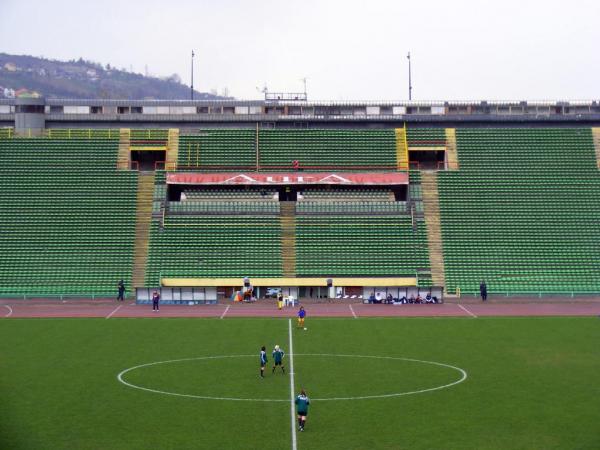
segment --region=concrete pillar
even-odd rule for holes
[[[45,127],[45,99],[41,97],[39,98],[17,98],[15,101],[15,131],[16,135],[29,136],[27,135],[36,136],[43,134]]]

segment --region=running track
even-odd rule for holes
[[[197,317],[210,318],[255,317],[295,317],[297,308],[288,307],[280,311],[272,304],[226,304],[190,306],[182,305],[162,305],[158,313],[153,312],[151,305],[135,305],[131,301],[121,302],[106,300],[71,300],[67,301],[43,300],[2,300],[0,304],[0,318],[109,318]],[[368,305],[357,303],[305,304],[309,317],[342,317],[351,318],[380,317],[464,317],[473,318],[489,316],[600,316],[600,301],[571,301],[546,303],[532,302],[478,303],[447,303],[436,305]]]

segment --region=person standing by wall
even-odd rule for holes
[[[159,311],[159,307],[160,295],[156,290],[153,292],[152,299],[153,307],[153,311],[157,312]]]
[[[487,299],[487,286],[484,280],[482,280],[480,284],[480,293],[482,301],[484,301],[484,303]]]
[[[124,281],[121,279],[118,283],[118,296],[117,301],[124,301],[124,296],[126,289],[125,284],[124,286]]]

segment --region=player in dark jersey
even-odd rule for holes
[[[308,413],[308,409],[310,401],[303,388],[300,393],[296,398],[295,401],[297,412],[299,431],[304,431],[305,424]]]
[[[264,378],[264,372],[268,359],[267,361],[266,347],[262,346],[260,353],[260,374],[261,378]]]
[[[274,373],[276,368],[276,366],[280,366],[283,374],[284,373],[285,375],[285,368],[283,364],[283,359],[285,355],[284,351],[278,346],[280,345],[275,345],[275,347],[272,354],[274,360],[274,364],[272,369],[272,373]]]

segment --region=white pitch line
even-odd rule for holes
[[[5,317],[10,317],[13,313],[13,312],[12,308],[8,305],[2,305],[5,307],[10,311],[3,317],[7,318]]]
[[[230,308],[231,305],[228,305],[222,314],[221,313],[220,319],[223,319],[227,313]]]
[[[358,317],[355,312],[351,304],[349,304],[349,308],[354,318],[357,319]]]
[[[288,318],[289,351],[290,367],[290,406],[291,422],[292,444],[292,450],[297,450],[296,422],[295,413],[295,407],[294,376],[294,355],[293,351],[292,328],[292,320]]]
[[[460,308],[471,316],[471,317],[475,318],[479,317],[473,313],[469,310],[461,305],[462,304],[457,304],[459,308]]]
[[[123,305],[121,305],[117,306],[107,317],[106,315],[106,319],[108,319],[112,317]]]

